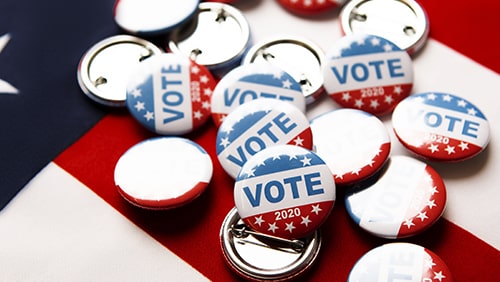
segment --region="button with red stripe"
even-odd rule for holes
[[[207,186],[211,179],[213,171],[213,167],[210,157],[202,147],[190,140],[179,137],[167,137],[163,136],[145,140],[129,148],[120,158],[115,166],[114,175],[115,184],[119,192],[127,201],[141,208],[158,210],[173,208],[184,205],[192,201],[205,191]]]
[[[326,53],[326,61],[323,67],[324,87],[331,98],[342,107],[359,109],[377,115],[382,115],[391,112],[398,103],[409,95],[413,86],[413,63],[408,53],[386,39],[375,35],[354,34],[344,36],[333,45]]]
[[[214,90],[211,100],[211,111],[214,122],[218,127],[227,115],[238,106],[248,101],[262,97],[276,99],[289,102],[298,107],[301,111],[305,113],[306,109],[305,97],[303,96],[301,86],[291,75],[270,63],[255,63],[251,64],[245,64],[233,69],[220,80]]]
[[[453,162],[465,160],[475,156],[481,152],[487,147],[490,137],[489,124],[484,114],[473,104],[465,99],[449,93],[427,92],[413,95],[407,98],[396,107],[392,116],[392,123],[396,136],[407,149],[424,158],[435,161],[446,161]]]
[[[216,83],[209,70],[182,56],[171,53],[165,53],[147,59],[140,63],[131,73],[127,86],[127,93],[126,104],[133,117],[149,130],[162,135],[181,135],[186,134],[200,127],[210,118],[210,99]]]
[[[234,178],[236,177],[247,160],[258,152],[268,147],[283,144],[289,144],[299,146],[308,149],[312,149],[312,133],[308,119],[299,109],[290,103],[274,99],[266,98],[258,98],[258,99],[247,102],[238,107],[226,117],[218,130],[216,141],[216,150],[220,164],[227,173]]]
[[[387,165],[376,178],[373,184],[361,185],[347,190],[345,198],[347,211],[356,224],[366,231],[376,236],[391,239],[410,237],[422,232],[434,224],[441,216],[445,208],[447,196],[445,185],[441,177],[434,169],[423,162],[407,156],[392,156]]]
[[[308,235],[320,227],[329,215],[333,207],[335,199],[335,185],[331,171],[322,159],[312,151],[294,145],[280,145],[267,148],[256,154],[247,161],[236,178],[234,193],[235,205],[243,221],[255,231],[265,234],[287,239],[297,239]]]
[[[277,0],[281,5],[288,10],[294,13],[302,15],[314,15],[328,12],[344,4],[347,0]]]
[[[388,158],[391,148],[391,144],[389,135],[385,126],[380,119],[373,115],[363,111],[354,109],[338,109],[323,114],[311,120],[311,127],[313,134],[315,152],[326,162],[333,174],[337,184],[346,185],[352,184],[360,181],[374,174],[381,168]]]
[[[441,281],[439,282],[453,281],[452,275],[447,265],[438,255],[426,248],[415,244],[402,242],[400,243],[391,243],[382,245],[371,250],[361,257],[356,263],[349,274],[348,281],[371,281],[377,277],[381,279],[374,281]]]

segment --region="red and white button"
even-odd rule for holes
[[[168,135],[179,135],[186,134],[200,127],[210,118],[210,102],[212,93],[216,83],[210,72],[204,67],[182,56],[171,53],[164,53],[142,61],[132,72],[127,85],[127,93],[126,104],[132,116],[144,126],[157,134]]]
[[[214,90],[211,100],[211,110],[214,123],[219,126],[227,115],[241,104],[259,98],[269,98],[289,102],[305,113],[306,109],[305,97],[303,96],[301,86],[291,75],[270,63],[255,63],[242,65],[233,69],[220,80]]]
[[[330,97],[338,104],[343,107],[359,109],[377,115],[381,115],[391,112],[398,103],[409,95],[413,86],[413,63],[407,52],[401,49],[387,39],[375,35],[355,34],[345,36],[336,42],[326,53],[326,61],[323,66],[324,86]]]
[[[346,206],[349,214],[356,224],[366,231],[376,236],[391,239],[409,237],[421,233],[435,223],[441,216],[445,208],[447,196],[445,185],[441,177],[434,169],[423,162],[413,158],[404,156],[392,156],[387,166],[374,184],[367,186],[354,187],[346,192],[345,198]]]
[[[349,275],[348,281],[384,281],[438,281],[440,282],[453,281],[452,275],[449,269],[445,263],[439,256],[428,249],[418,245],[410,243],[391,243],[380,246],[369,251],[358,260],[352,269]]]
[[[204,192],[212,177],[213,169],[210,157],[203,148],[188,139],[177,137],[157,137],[140,142],[133,146],[122,155],[115,166],[114,177],[116,187],[122,196],[131,203],[137,206],[148,209],[169,209],[184,205],[192,201]]]
[[[448,93],[429,92],[411,95],[396,107],[392,116],[392,122],[395,134],[405,147],[419,156],[435,161],[460,161],[468,159],[477,155],[487,147],[490,137],[489,124],[484,114],[470,102],[460,97]]]
[[[344,4],[347,0],[277,0],[283,7],[292,12],[297,14],[308,15],[314,15],[327,12],[332,10]]]
[[[366,112],[354,109],[337,109],[339,110],[330,111],[311,120],[311,127],[313,134],[315,152],[326,162],[333,174],[337,184],[349,185],[367,178],[379,170],[386,161],[389,155],[391,147],[390,138],[386,128],[380,119]]]
[[[315,231],[328,217],[333,207],[335,199],[335,185],[331,171],[321,158],[313,152],[297,146],[289,145],[280,145],[267,148],[254,155],[245,164],[236,179],[234,190],[235,205],[243,221],[254,230],[262,233],[287,239],[301,238]]]
[[[290,103],[274,99],[264,98],[260,98],[245,103],[239,106],[225,118],[218,131],[216,139],[216,150],[220,164],[227,173],[234,178],[236,177],[247,160],[258,152],[268,147],[283,144],[289,144],[303,147],[307,149],[312,149],[312,133],[308,119],[299,109]]]

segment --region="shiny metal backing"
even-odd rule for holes
[[[175,53],[180,53],[195,60],[198,64],[203,65],[210,70],[218,70],[239,64],[241,58],[246,51],[250,43],[250,28],[246,19],[240,11],[230,5],[219,3],[205,2],[207,3],[200,3],[198,13],[191,22],[176,30],[171,33],[168,45],[168,49]]]
[[[281,37],[269,39],[258,43],[252,46],[244,58],[242,64],[258,62],[269,62],[279,67],[290,74],[296,80],[301,84],[302,92],[306,99],[306,104],[310,104],[317,100],[324,92],[323,83],[322,66],[324,63],[324,54],[320,47],[305,38],[291,36],[289,37]]]
[[[238,214],[236,208],[233,208],[226,217],[221,227],[220,234],[220,242],[223,254],[230,267],[237,273],[245,278],[255,280],[288,280],[296,277],[311,267],[318,255],[321,245],[321,237],[318,229],[313,234],[306,238],[299,240],[290,241],[283,239],[273,239],[265,235],[261,236],[257,233],[252,231],[248,232],[244,231],[245,225]]]
[[[130,71],[140,62],[154,55],[164,52],[152,43],[143,39],[137,37],[126,35],[117,35],[105,39],[95,44],[85,53],[80,62],[77,71],[77,78],[81,89],[89,98],[98,103],[106,106],[117,107],[121,107],[125,106],[126,94],[126,86]]]
[[[429,33],[429,24],[427,15],[421,6],[416,2],[412,0],[352,0],[345,5],[340,14],[340,22],[342,31],[345,35],[356,33],[363,33],[377,35],[385,38],[394,43],[412,55],[422,48],[426,41]]]

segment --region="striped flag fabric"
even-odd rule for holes
[[[112,110],[97,106],[82,93],[77,84],[76,73],[78,62],[85,51],[99,40],[121,32],[113,21],[113,0],[62,1],[3,0],[0,4],[0,165],[0,281],[240,281],[226,264],[219,245],[219,230],[226,214],[234,207],[233,193],[234,179],[227,175],[217,161],[216,146],[217,129],[212,122],[186,137],[196,142],[208,152],[214,164],[214,174],[206,191],[189,205],[166,211],[150,211],[133,206],[120,196],[114,184],[113,171],[120,156],[133,145],[155,135],[138,124],[126,110]],[[461,1],[420,0],[430,19],[430,37],[424,48],[413,56],[415,79],[412,93],[433,92],[448,93],[463,97],[479,108],[490,123],[490,143],[482,153],[472,159],[457,163],[426,162],[443,177],[448,193],[447,206],[442,218],[428,230],[414,237],[395,240],[377,238],[361,230],[350,218],[342,200],[346,191],[338,189],[336,202],[331,214],[321,228],[323,243],[317,261],[300,279],[304,281],[345,281],[356,261],[371,249],[393,241],[415,243],[432,251],[446,263],[456,281],[500,281],[500,204],[499,175],[500,159],[500,114],[497,93],[500,88],[500,55],[493,39],[498,32],[500,3],[493,0],[472,4]],[[295,34],[312,40],[325,50],[341,37],[338,19],[339,10],[312,18],[294,15],[281,8],[277,1],[239,1],[233,4],[241,10],[249,22],[255,42],[277,35]],[[307,114],[310,119],[337,107],[327,96],[309,106]],[[390,114],[381,118],[391,133],[391,155],[414,156],[401,145],[392,131]],[[437,277],[432,281],[446,281],[447,278]]]

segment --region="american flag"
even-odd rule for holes
[[[221,223],[233,206],[233,179],[224,173],[217,161],[215,149],[217,130],[210,123],[188,137],[206,149],[214,163],[214,175],[208,188],[198,199],[186,206],[166,211],[148,211],[132,206],[119,196],[113,180],[114,167],[120,156],[133,145],[154,135],[140,126],[126,111],[109,110],[95,105],[79,89],[76,77],[77,64],[84,52],[97,41],[120,32],[113,19],[113,0],[61,1],[3,0],[0,4],[0,168],[0,281],[232,281],[240,279],[225,265],[218,239]],[[470,101],[482,111],[491,124],[491,142],[484,152],[472,159],[459,163],[429,163],[444,178],[448,191],[448,203],[442,219],[422,234],[400,241],[417,243],[443,258],[456,281],[499,281],[500,245],[498,190],[500,155],[498,146],[500,119],[495,93],[500,87],[500,56],[492,38],[498,33],[500,2],[491,0],[473,4],[448,0],[439,1],[421,0],[431,22],[430,38],[422,51],[414,56],[415,81],[412,93],[435,91],[453,93]],[[323,244],[317,261],[302,278],[306,281],[345,281],[356,261],[369,250],[394,240],[378,239],[357,228],[348,215],[342,201],[337,201],[330,216],[322,226]],[[341,37],[337,10],[311,19],[290,14],[273,1],[240,1],[234,4],[243,11],[252,29],[254,42],[278,34],[294,33],[314,41],[325,50]],[[308,117],[312,118],[335,107],[326,97],[308,108]],[[392,134],[392,154],[410,155]],[[382,118],[391,129],[390,116]],[[339,189],[336,199],[342,199],[344,192]]]

